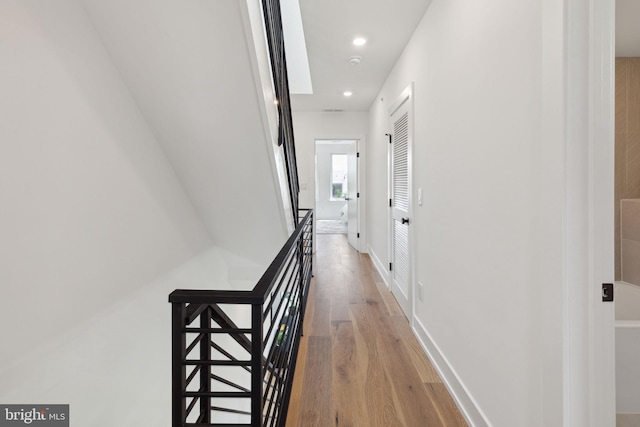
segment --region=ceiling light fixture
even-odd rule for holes
[[[353,44],[356,46],[361,46],[365,44],[366,44],[367,40],[364,38],[360,37],[353,39]]]
[[[349,97],[352,96],[353,93],[350,91],[347,91],[343,92],[343,94],[345,97]]]

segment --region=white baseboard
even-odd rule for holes
[[[471,427],[491,427],[491,425],[456,373],[420,321],[414,316],[414,322],[413,331],[423,349],[446,386],[464,417]],[[373,264],[388,288],[390,287],[390,278],[389,273],[373,249],[369,246],[368,252]]]
[[[490,427],[491,425],[456,373],[420,321],[414,315],[414,333],[428,357],[440,376],[453,398],[464,417],[471,427]]]
[[[390,287],[389,273],[373,249],[369,245],[368,252],[369,255],[372,260],[373,264],[382,278],[387,288],[391,288]]]

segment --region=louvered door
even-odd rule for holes
[[[410,227],[411,222],[410,215],[410,205],[411,201],[410,184],[411,175],[410,170],[411,129],[410,124],[410,99],[409,96],[400,100],[400,104],[391,114],[392,133],[390,154],[391,163],[390,232],[392,291],[406,315],[411,319],[411,299],[412,295],[411,284]]]

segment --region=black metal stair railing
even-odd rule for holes
[[[278,145],[283,147],[288,178],[289,189],[294,215],[294,223],[298,220],[297,216],[298,209],[299,185],[294,138],[292,117],[285,50],[280,5],[280,0],[262,0],[267,38],[270,54],[271,64],[279,115],[279,134]]]
[[[308,210],[290,237],[254,288],[250,291],[176,290],[170,294],[169,300],[172,304],[172,427],[227,426],[277,427],[285,424],[310,281],[312,276],[313,226],[313,211]]]

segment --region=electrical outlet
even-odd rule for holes
[[[420,282],[418,280],[418,297],[421,302],[425,301],[424,300],[424,285]]]

